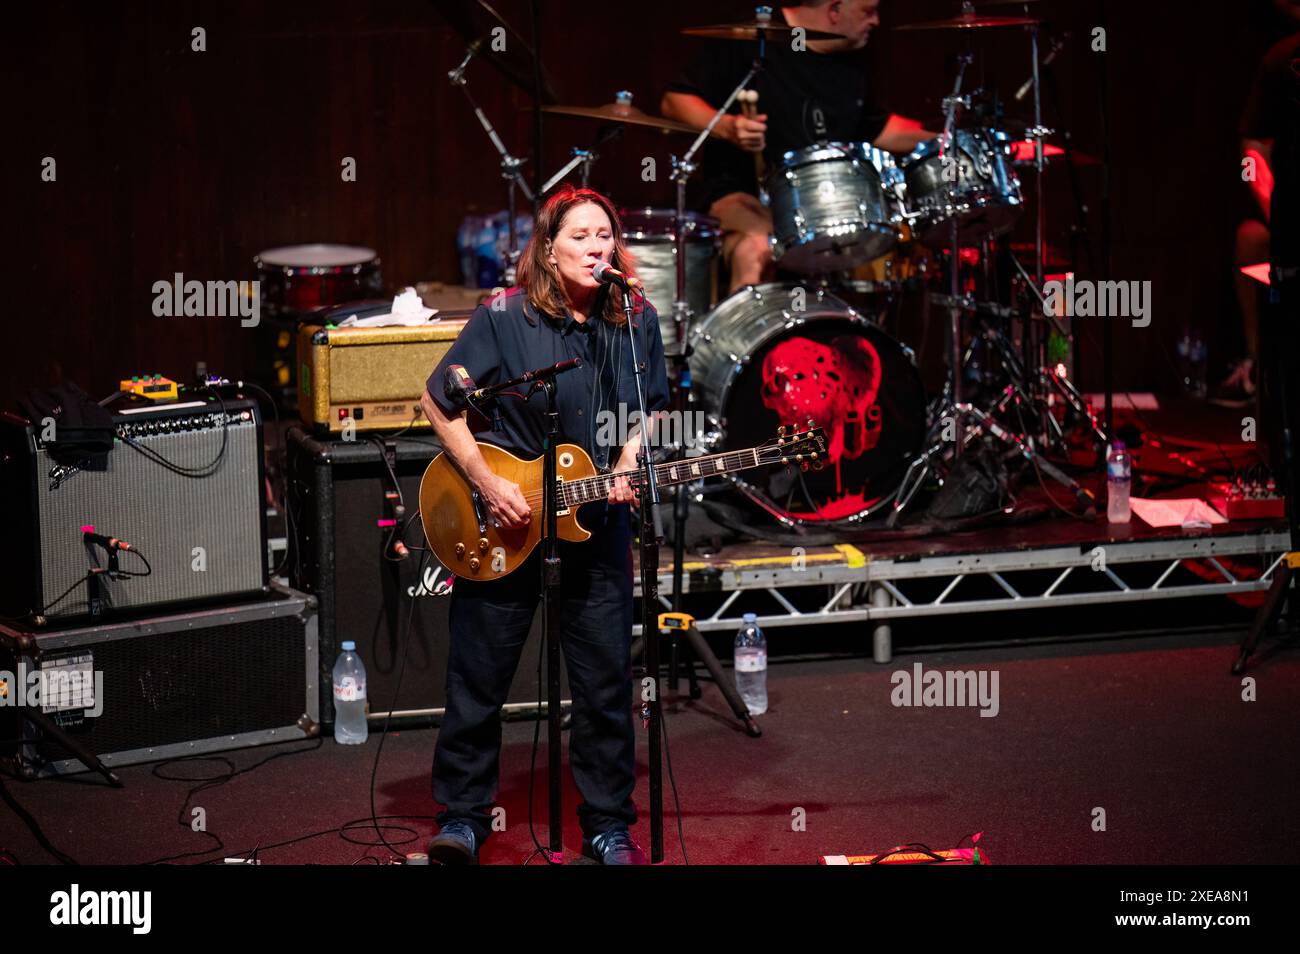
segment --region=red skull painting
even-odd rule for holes
[[[842,335],[834,338],[828,345],[803,337],[788,338],[775,346],[766,354],[762,367],[762,397],[764,405],[779,416],[781,421],[802,426],[810,419],[829,436],[828,458],[831,464],[838,464],[842,458],[855,459],[876,447],[881,435],[881,410],[877,401],[882,375],[880,357],[872,343],[863,336]]]

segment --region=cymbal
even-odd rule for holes
[[[792,35],[796,27],[781,22],[771,21],[741,21],[739,22],[687,28],[680,31],[683,35],[717,39],[743,41],[757,41],[760,33],[766,34],[768,39],[774,39],[778,36],[785,37]],[[842,39],[844,35],[804,28],[804,38],[811,41]]]
[[[567,105],[552,105],[543,107],[543,112],[560,115],[602,120],[608,123],[621,123],[656,129],[666,133],[672,132],[698,135],[699,130],[685,124],[649,115],[632,104],[621,100],[597,107],[590,107]]]
[[[892,29],[900,31],[934,30],[941,29],[963,29],[1034,25],[1040,23],[1038,19],[1026,17],[1010,17],[984,16],[970,13],[943,20],[927,21],[897,26]]]
[[[486,0],[434,0],[434,6],[467,43],[482,43],[478,56],[488,61],[514,84],[530,94],[534,92],[534,51],[518,32],[514,30]],[[555,103],[558,98],[551,78],[543,66],[541,98],[544,103]],[[491,39],[494,29],[505,29],[506,36],[503,50],[492,50]]]

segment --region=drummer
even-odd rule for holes
[[[724,233],[723,255],[730,271],[730,291],[772,279],[774,270],[768,238],[774,227],[770,211],[760,202],[755,160],[761,154],[769,171],[778,167],[784,153],[821,141],[866,142],[893,153],[908,153],[920,142],[937,137],[918,122],[886,111],[872,97],[865,49],[871,30],[879,24],[879,0],[809,0],[780,8],[786,25],[842,35],[843,39],[806,41],[806,50],[796,50],[787,34],[768,40],[766,69],[750,86],[759,94],[757,115],[752,120],[741,115],[737,104],[720,120],[703,151],[703,194],[696,204],[720,221]],[[712,41],[663,97],[660,108],[665,116],[702,130],[753,63],[753,43]]]

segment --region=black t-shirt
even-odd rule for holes
[[[612,413],[614,421],[625,420],[630,433],[638,407],[634,370],[626,328],[616,328],[596,316],[581,324],[566,314],[562,323],[539,316],[520,287],[509,289],[502,298],[479,306],[426,382],[431,399],[448,413],[458,413],[455,404],[445,396],[444,384],[447,367],[461,364],[478,387],[487,387],[519,376],[525,372],[580,357],[583,365],[556,377],[561,441],[580,445],[602,471],[617,460],[618,445],[611,447],[609,437],[624,433],[623,427],[607,425],[602,434],[602,411]],[[527,459],[539,457],[544,450],[546,398],[540,391],[525,402],[526,385],[498,397],[501,429],[493,431],[486,420],[471,412],[471,425],[482,439]],[[638,358],[647,366],[643,380],[647,413],[667,408],[669,398],[660,328],[653,306],[639,303],[633,315]],[[601,290],[592,313],[598,313],[608,289]]]
[[[865,49],[846,53],[821,54],[809,49],[795,51],[788,40],[768,42],[766,68],[747,87],[758,92],[758,113],[768,115],[764,156],[769,173],[780,166],[784,153],[821,141],[870,142],[881,133],[890,114],[873,99],[869,85],[869,60]],[[754,59],[755,44],[705,39],[706,46],[687,70],[669,87],[670,91],[697,95],[716,107],[721,105],[747,73]],[[703,210],[723,195],[738,191],[758,194],[753,154],[711,136],[703,148],[703,185],[694,204]],[[733,103],[729,113],[741,113],[739,103]]]
[[[1271,166],[1275,180],[1270,219],[1272,264],[1281,267],[1300,267],[1300,32],[1275,44],[1266,55],[1257,74],[1247,102],[1240,129],[1243,138],[1273,140]]]

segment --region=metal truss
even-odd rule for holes
[[[747,596],[761,591],[785,611],[758,613],[763,628],[830,623],[871,622],[874,658],[887,663],[892,653],[889,622],[894,619],[1027,609],[1081,606],[1247,593],[1266,590],[1290,545],[1286,531],[1271,529],[1247,533],[1221,534],[940,555],[879,557],[842,544],[829,553],[812,553],[803,558],[765,558],[728,561],[711,574],[698,572],[707,564],[690,564],[691,574],[682,590],[687,611],[698,600],[688,597],[692,590],[727,593],[721,604],[696,620],[699,631],[733,630],[740,625]],[[671,567],[660,578],[660,602],[670,607]],[[1207,576],[1176,571],[1187,560],[1199,564]]]

